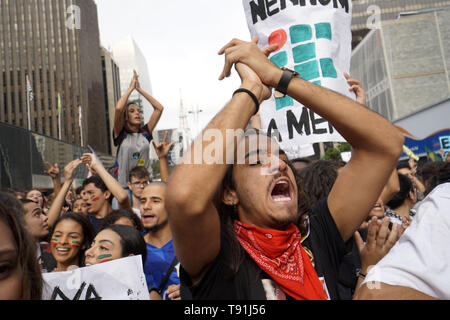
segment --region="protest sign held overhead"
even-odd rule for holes
[[[44,273],[43,275],[44,281],[43,300],[149,300],[149,293],[143,269],[141,256],[132,256],[115,260],[108,262],[64,272]]]
[[[272,62],[279,67],[286,67],[299,73],[301,78],[321,86],[331,89],[355,100],[355,94],[349,91],[349,86],[344,76],[344,72],[349,73],[351,53],[351,32],[352,4],[350,0],[326,0],[322,1],[302,0],[283,0],[275,1],[253,0],[242,0],[251,36],[259,38],[259,46],[262,48],[275,43],[279,45],[278,50],[269,56]],[[261,105],[261,121],[262,129],[275,136],[290,158],[308,156],[302,152],[300,146],[318,142],[340,142],[344,140],[340,134],[325,120],[288,96],[281,98],[272,97]]]

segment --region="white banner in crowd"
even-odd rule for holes
[[[138,256],[133,256],[66,272],[43,273],[44,283],[43,300],[148,300],[150,299],[142,264],[142,259],[140,255]]]
[[[286,67],[299,73],[301,78],[338,92],[355,100],[355,94],[349,91],[349,87],[343,73],[349,73],[351,54],[351,32],[352,4],[350,0],[243,0],[246,17],[252,38],[258,36],[260,48],[277,42],[280,48],[269,57],[278,67]],[[325,120],[288,96],[277,99],[273,97],[261,105],[261,121],[262,129],[275,136],[279,141],[281,146],[290,158],[303,157],[310,155],[306,145],[318,142],[341,142],[345,141],[339,133]]]

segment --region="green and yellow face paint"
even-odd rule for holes
[[[81,242],[77,241],[73,240],[75,241],[72,241],[71,245],[73,248],[77,248],[81,247]]]
[[[99,263],[103,263],[108,262],[113,260],[111,254],[103,254],[105,255],[101,255],[97,257],[97,260],[99,260]]]
[[[51,246],[56,246],[58,243],[58,239],[54,238],[52,238],[50,242]]]

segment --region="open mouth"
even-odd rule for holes
[[[145,215],[143,215],[141,216],[143,223],[147,223],[152,222],[155,218],[156,220],[156,216],[155,215],[147,214]]]
[[[70,248],[56,248],[56,251],[58,255],[66,255],[70,252]]]
[[[279,203],[292,201],[293,197],[292,196],[292,190],[291,185],[289,179],[285,178],[281,178],[277,180],[272,188],[271,195],[271,199],[275,202]]]

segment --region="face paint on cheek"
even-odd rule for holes
[[[71,246],[75,248],[77,248],[81,247],[81,243],[78,241],[72,241],[72,242]]]
[[[96,258],[100,261],[98,262],[101,263],[108,262],[113,260],[111,254],[103,254],[105,255],[101,255]]]
[[[93,202],[98,202],[96,201],[100,200],[100,197],[94,195],[89,199]]]
[[[51,243],[50,241],[51,246],[56,246],[58,243],[58,239],[51,239]]]

